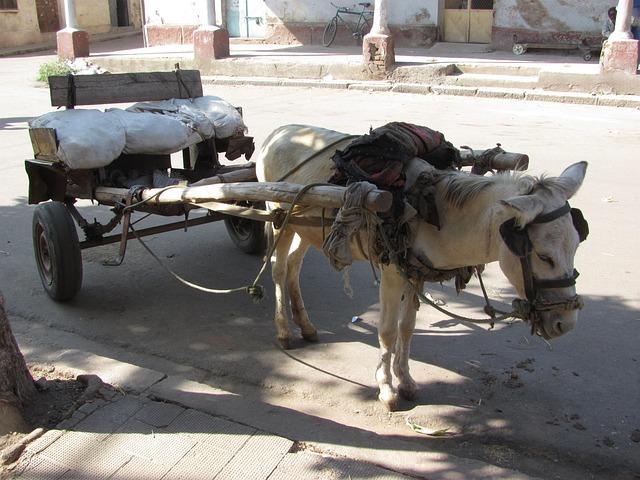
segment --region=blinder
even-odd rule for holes
[[[572,218],[573,224],[579,235],[580,243],[587,239],[589,232],[589,226],[580,209],[575,208],[571,208],[570,213]]]
[[[514,304],[514,310],[518,311],[523,319],[531,322],[532,333],[541,331],[539,312],[554,310],[573,310],[582,308],[582,301],[579,294],[560,302],[550,303],[544,301],[538,297],[538,290],[570,287],[574,285],[579,273],[574,269],[571,275],[559,279],[539,280],[534,277],[531,265],[531,254],[533,250],[533,246],[527,231],[528,225],[546,223],[550,222],[568,213],[571,214],[573,226],[578,233],[580,242],[584,241],[589,233],[588,223],[579,209],[570,207],[568,203],[548,213],[539,215],[528,224],[521,228],[516,227],[516,219],[512,218],[504,222],[499,228],[502,239],[510,251],[520,259],[522,270],[526,297],[526,301],[518,299]]]

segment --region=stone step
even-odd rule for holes
[[[464,73],[459,75],[449,75],[443,79],[443,83],[449,85],[480,87],[515,88],[526,89],[534,88],[538,86],[538,76],[525,76],[497,74]]]

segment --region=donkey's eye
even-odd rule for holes
[[[536,253],[537,257],[542,261],[549,265],[549,266],[553,268],[555,265],[555,264],[552,258],[548,256],[541,254]]]

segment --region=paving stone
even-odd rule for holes
[[[276,436],[262,432],[256,432],[245,444],[242,448],[222,470],[215,478],[217,480],[242,480],[251,479],[253,480],[266,479],[277,466],[282,459],[288,452],[293,444],[293,442],[285,438]]]
[[[163,478],[171,468],[170,466],[160,463],[136,457],[132,457],[129,462],[128,462],[117,471],[109,480],[155,480]]]
[[[294,479],[317,480],[334,480],[347,478],[351,480],[391,480],[404,479],[408,480],[411,478],[400,474],[383,469],[367,463],[357,462],[347,459],[327,457],[308,452],[288,453],[267,480],[289,480]]]
[[[49,430],[40,437],[33,442],[28,445],[25,450],[27,453],[36,454],[42,451],[50,445],[59,439],[65,432],[58,430]]]
[[[90,432],[102,434],[102,440],[110,434],[126,423],[130,416],[130,415],[108,405],[97,410],[78,423],[74,428],[76,430],[86,432]]]
[[[209,480],[214,478],[229,462],[233,457],[235,452],[222,450],[207,443],[199,443],[182,458],[169,472],[162,480]]]
[[[68,472],[66,478],[89,478],[93,479],[106,478],[114,473],[129,461],[132,456],[116,449],[105,448],[101,434],[82,432],[68,432],[40,454],[44,459],[66,467],[74,472]]]
[[[170,433],[163,429],[150,426],[135,419],[131,419],[109,438],[106,442],[106,448],[116,448],[123,452],[148,460],[171,466],[175,465],[185,454],[195,446],[197,442],[186,436]]]
[[[135,413],[134,418],[152,426],[159,427],[165,427],[172,423],[176,417],[177,417],[186,410],[184,408],[174,404],[158,402],[151,402]]]
[[[150,400],[138,396],[130,395],[125,396],[121,397],[116,401],[108,405],[104,408],[110,408],[114,409],[123,414],[128,416],[132,416],[146,404]]]
[[[246,442],[256,431],[255,429],[212,416],[196,410],[188,409],[179,416],[167,427],[167,431],[179,433],[190,437],[200,442],[205,442],[222,450],[234,452],[240,449]]]
[[[58,480],[69,470],[66,467],[59,465],[40,457],[34,457],[33,460],[26,469],[14,475],[14,479],[25,480]]]
[[[79,407],[77,411],[81,412],[87,415],[93,412],[99,408],[105,405],[104,401],[101,402],[93,401],[85,403]]]

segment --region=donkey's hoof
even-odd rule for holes
[[[392,412],[398,410],[398,395],[395,393],[384,395],[381,392],[378,397],[381,402],[385,407],[388,411]]]
[[[414,382],[410,384],[402,384],[398,386],[398,391],[400,396],[405,399],[411,401],[416,400],[418,392],[417,386]]]
[[[320,340],[319,339],[317,331],[313,331],[315,332],[307,333],[302,332],[302,336],[305,341],[312,343],[316,343]]]
[[[291,349],[291,341],[289,337],[285,337],[281,338],[279,337],[277,340],[282,349],[287,350]]]

